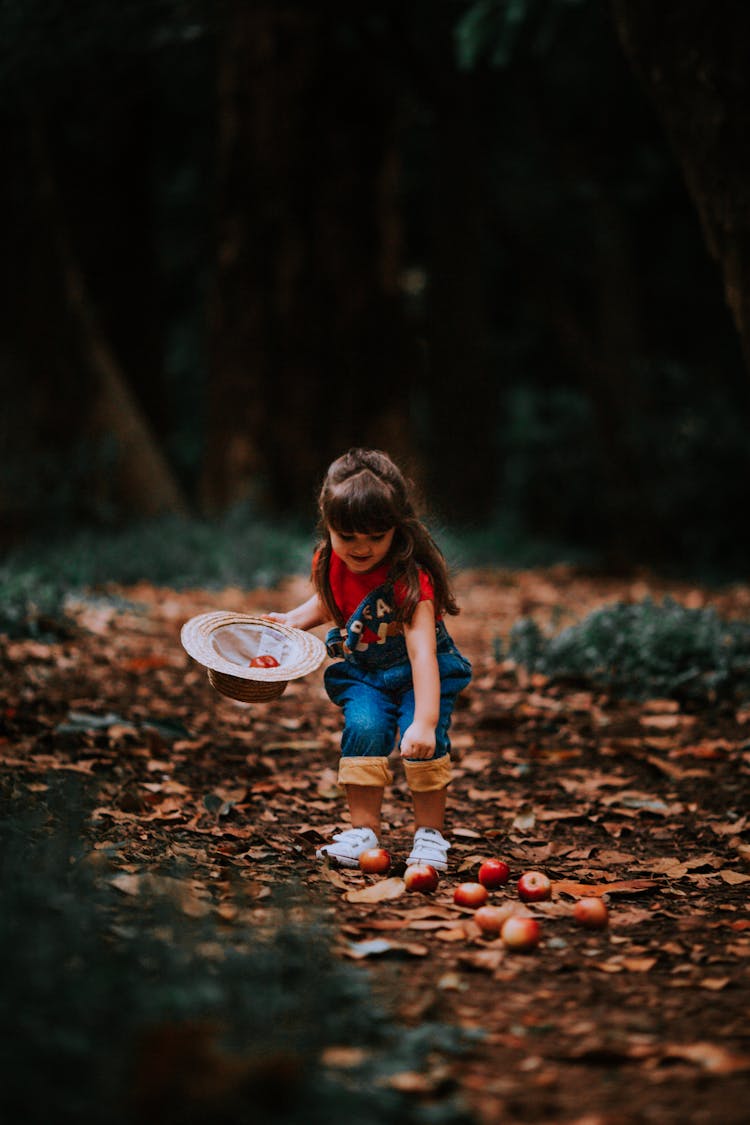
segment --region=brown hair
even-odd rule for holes
[[[428,573],[433,583],[436,615],[457,614],[459,610],[452,589],[446,561],[426,527],[417,516],[412,487],[386,452],[355,447],[332,463],[325,476],[318,500],[320,543],[313,562],[312,580],[318,595],[333,619],[339,624],[344,624],[341,612],[334,600],[329,582],[329,567],[332,550],[329,529],[345,534],[370,534],[396,529],[388,558],[391,580],[402,582],[406,591],[404,601],[397,611],[397,619],[409,623],[420,599],[419,568]]]

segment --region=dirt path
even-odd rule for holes
[[[116,844],[118,873],[136,879],[176,856],[191,865],[190,901],[227,926],[238,920],[274,925],[273,892],[284,884],[304,889],[308,902],[334,923],[336,955],[359,964],[397,1018],[412,1027],[434,1019],[479,1033],[462,1058],[436,1051],[426,1068],[402,1076],[403,1089],[427,1101],[459,1090],[479,1122],[577,1122],[581,1124],[745,1122],[750,1084],[747,965],[750,952],[748,771],[750,764],[750,710],[724,705],[692,713],[667,700],[619,702],[581,687],[566,690],[496,661],[492,646],[522,613],[565,624],[607,601],[666,592],[644,578],[627,583],[593,579],[561,568],[548,572],[464,574],[460,582],[463,611],[451,631],[476,668],[454,722],[455,779],[450,798],[451,870],[430,898],[402,893],[379,903],[351,899],[378,879],[324,868],[314,860],[314,847],[346,822],[335,778],[339,722],[317,674],[291,686],[277,703],[241,706],[219,697],[179,647],[179,626],[194,613],[220,608],[248,611],[291,606],[305,588],[297,579],[274,591],[177,592],[144,586],[95,594],[71,607],[80,629],[60,644],[0,640],[4,685],[0,769],[37,788],[49,770],[73,771],[91,782],[99,803],[91,824],[93,847]],[[542,868],[556,885],[552,901],[532,908],[544,927],[542,945],[530,955],[513,954],[482,936],[468,912],[452,905],[455,883],[475,877],[479,860],[492,854],[508,860],[513,874],[507,889],[492,894],[497,903],[516,902],[514,882],[525,869]],[[385,804],[384,844],[393,852],[397,879],[410,842],[410,808],[399,769]],[[612,924],[604,934],[582,932],[571,919],[571,906],[587,888],[607,892]],[[712,603],[723,613],[750,615],[750,588],[739,588],[716,595],[683,586],[669,591],[691,606]],[[239,908],[231,894],[239,877],[245,897]]]

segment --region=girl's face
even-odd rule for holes
[[[353,573],[365,573],[379,566],[385,559],[391,547],[396,528],[368,535],[359,533],[345,534],[329,528],[329,532],[333,551]]]

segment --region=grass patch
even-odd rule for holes
[[[0,566],[0,631],[13,636],[35,636],[45,640],[66,631],[64,603],[67,594],[94,589],[113,583],[126,585],[144,581],[177,589],[194,588],[219,589],[232,585],[247,589],[274,584],[287,575],[309,571],[313,532],[296,525],[272,524],[260,520],[243,507],[216,521],[168,517],[115,530],[83,530],[62,539],[31,543],[12,551]]]
[[[546,635],[535,621],[525,617],[512,628],[506,655],[521,665],[555,679],[583,681],[619,695],[636,698],[664,696],[712,702],[719,698],[747,698],[750,693],[750,622],[723,620],[713,608],[689,609],[667,597],[660,604],[649,598],[635,604],[614,603],[596,610],[581,621],[553,635]]]
[[[110,530],[96,529],[80,530],[63,537],[40,539],[13,550],[0,564],[0,632],[49,640],[67,631],[64,606],[66,595],[112,584],[128,585],[143,581],[176,589],[221,589],[231,585],[244,589],[273,585],[288,575],[308,574],[315,537],[314,527],[261,519],[248,506],[240,506],[217,520],[170,517]],[[463,532],[435,527],[435,536],[455,569],[479,565],[513,567],[541,565],[565,558],[572,562],[583,561],[580,556],[566,555],[561,547],[524,540],[510,524]]]

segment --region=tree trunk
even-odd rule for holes
[[[624,52],[649,94],[683,170],[688,190],[699,214],[707,247],[721,270],[726,299],[740,337],[746,365],[750,372],[750,85],[748,57],[750,38],[750,6],[743,0],[718,5],[710,0],[612,0],[615,21]]]
[[[439,100],[435,135],[431,243],[428,284],[429,317],[428,330],[428,364],[431,454],[431,492],[438,512],[460,523],[487,518],[496,496],[499,473],[494,428],[498,414],[500,370],[491,371],[487,351],[488,335],[484,259],[487,236],[486,164],[487,152],[478,111],[482,100],[471,76],[460,76],[453,85],[449,97]]]
[[[89,414],[91,424],[98,435],[113,439],[116,451],[115,466],[117,502],[130,514],[148,517],[168,512],[187,513],[188,504],[144,414],[136,400],[102,329],[72,244],[60,203],[41,124],[32,113],[30,127],[40,194],[57,252],[63,280],[65,297],[75,325],[81,356],[91,375],[95,389],[95,399]]]
[[[400,256],[395,146],[396,112],[377,65],[363,48],[341,46],[326,13],[297,2],[247,4],[233,0],[222,28],[219,57],[218,256],[210,309],[211,379],[208,438],[202,485],[203,507],[214,511],[249,496],[277,510],[309,509],[317,480],[330,459],[352,444],[390,445],[397,454],[408,428],[410,372],[396,279]]]

